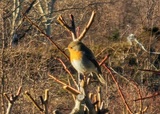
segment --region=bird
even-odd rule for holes
[[[88,73],[92,74],[92,73],[96,74],[97,77],[102,84],[106,84],[106,82],[103,77],[102,74],[101,69],[97,61],[96,60],[94,55],[92,51],[86,46],[85,45],[85,44],[80,41],[73,41],[71,42],[70,42],[67,48],[69,51],[70,56],[70,60],[72,65],[77,71],[79,75],[82,74]]]

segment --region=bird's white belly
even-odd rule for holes
[[[86,63],[83,62],[78,60],[74,60],[71,62],[74,68],[79,72],[83,74],[84,73],[88,73],[93,71],[91,70],[95,69],[93,67],[95,66],[91,63],[86,61]],[[85,64],[85,65],[84,66],[84,64]],[[88,68],[88,66],[89,66],[89,67]]]
[[[86,72],[86,70],[84,66],[81,61],[77,60],[73,60],[72,63],[73,67],[79,72],[82,73]]]

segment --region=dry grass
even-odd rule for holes
[[[57,17],[61,13],[67,21],[68,14],[72,13],[75,17],[75,21],[82,31],[90,16],[92,10],[96,10],[96,16],[92,25],[83,41],[87,45],[92,49],[96,56],[98,61],[101,61],[106,55],[110,54],[109,59],[104,63],[113,69],[119,74],[113,73],[132,111],[136,113],[140,111],[140,100],[135,102],[134,100],[139,98],[136,86],[140,89],[142,97],[150,96],[160,91],[160,76],[149,72],[141,71],[137,69],[145,69],[160,70],[160,55],[151,54],[147,53],[139,46],[137,44],[129,45],[126,38],[130,33],[135,33],[137,40],[141,42],[147,50],[153,50],[160,53],[160,47],[159,45],[160,39],[152,35],[150,31],[145,31],[143,27],[148,27],[160,26],[159,19],[160,2],[158,0],[155,5],[152,0],[143,1],[131,0],[132,1],[125,0],[109,2],[96,0],[84,1],[65,0],[63,1],[56,1],[54,5],[55,10],[53,15]],[[4,83],[2,83],[2,75],[1,78],[1,91],[4,86],[4,93],[11,94],[15,93],[20,86],[22,86],[22,93],[19,98],[15,103],[12,113],[15,114],[38,114],[39,112],[27,98],[24,91],[28,91],[39,104],[41,104],[39,96],[44,95],[44,90],[49,88],[49,113],[50,113],[57,108],[62,112],[66,114],[69,113],[74,105],[74,102],[71,95],[61,88],[62,87],[51,79],[49,77],[46,73],[50,72],[59,79],[67,83],[69,76],[66,72],[61,64],[54,58],[56,57],[61,58],[75,77],[76,77],[76,72],[72,67],[69,61],[52,45],[41,35],[36,28],[32,27],[31,29],[19,43],[17,46],[10,48],[9,44],[10,44],[12,36],[10,36],[10,21],[12,21],[12,16],[8,16],[4,21],[5,47],[2,47],[2,42],[0,42],[0,51],[4,50],[0,58],[3,58],[0,64],[4,66],[1,70],[4,75]],[[115,84],[107,70],[102,67],[103,74],[104,74],[107,81],[107,87],[102,87],[102,96],[105,103],[105,107],[108,108],[110,114],[115,114],[128,113]],[[57,23],[56,18],[53,18],[51,36],[56,43],[63,49],[66,47],[71,40],[70,35]],[[152,98],[143,100],[143,104],[142,109],[148,108],[144,113],[155,114],[160,112],[159,106],[160,104],[160,95]],[[38,24],[40,28],[45,29],[44,24],[39,18],[38,10],[34,7],[28,15],[34,22]],[[89,86],[89,90],[94,93],[97,83],[93,83]],[[5,13],[4,17],[12,12],[7,9],[0,6],[0,9],[4,9]],[[7,100],[4,98],[4,107],[7,108]],[[9,4],[10,7],[12,3],[7,1],[2,4]],[[22,31],[24,27],[18,29],[18,33]],[[0,105],[0,110],[3,110],[1,103]],[[22,6],[26,3],[30,1],[23,2]],[[26,26],[30,24],[25,21]],[[130,25],[130,29],[126,26]],[[3,35],[1,30],[0,35]],[[0,102],[2,102],[2,95],[1,98]],[[0,25],[2,25],[1,21]]]

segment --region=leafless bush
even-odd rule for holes
[[[89,20],[90,15],[93,10],[97,13],[93,23],[85,36],[84,40],[88,46],[92,49],[97,56],[97,60],[101,61],[107,53],[110,56],[105,63],[111,70],[128,105],[133,112],[145,111],[147,113],[156,113],[160,112],[158,107],[160,102],[159,93],[160,84],[159,83],[159,74],[137,70],[140,69],[159,70],[160,64],[160,59],[159,55],[146,53],[138,44],[129,45],[126,39],[129,33],[135,33],[137,40],[141,42],[146,49],[155,52],[160,52],[159,41],[159,37],[152,34],[153,33],[152,28],[160,26],[159,20],[160,16],[159,9],[160,11],[160,2],[153,0],[120,0],[122,1],[114,0],[109,1],[103,0],[90,0],[86,1],[72,0],[67,0],[51,2],[50,0],[46,2],[40,1],[41,7],[48,12],[41,13],[37,2],[26,15],[54,41],[63,49],[65,48],[71,39],[70,34],[63,29],[57,21],[57,17],[61,14],[65,17],[72,13],[75,18],[75,22],[79,27],[81,32],[85,26],[86,20]],[[7,103],[3,93],[8,95],[13,94],[13,96],[21,85],[22,87],[21,94],[14,104],[12,112],[15,113],[40,113],[26,97],[23,93],[27,91],[31,94],[38,104],[42,104],[38,97],[43,95],[45,89],[49,89],[49,101],[48,110],[50,114],[56,108],[67,114],[69,113],[74,105],[72,98],[65,90],[61,89],[59,85],[49,78],[47,74],[50,72],[58,77],[55,77],[67,83],[69,76],[65,71],[61,63],[54,58],[57,57],[61,58],[73,75],[76,74],[70,64],[56,47],[47,42],[46,38],[42,32],[41,32],[26,20],[23,15],[26,10],[30,5],[33,2],[29,0],[7,0],[3,1],[0,1],[0,24],[1,28],[0,35],[0,47],[1,53],[0,58],[1,84],[0,109],[3,114],[7,111]],[[107,87],[102,87],[102,99],[105,103],[104,106],[108,109],[110,113],[127,113],[126,107],[122,101],[116,83],[114,82],[106,69],[102,67],[103,74],[106,74]],[[17,46],[10,46],[13,36],[14,30],[17,30],[17,34],[25,33],[25,36],[19,40]],[[89,88],[89,90],[94,90],[94,82]],[[14,1],[20,2],[19,5],[14,3]],[[67,24],[70,20],[66,18]],[[141,100],[140,95],[145,99]],[[15,16],[17,11],[18,15]]]

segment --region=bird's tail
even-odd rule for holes
[[[100,82],[105,85],[106,83],[106,82],[103,77],[102,74],[97,74],[97,76]]]

